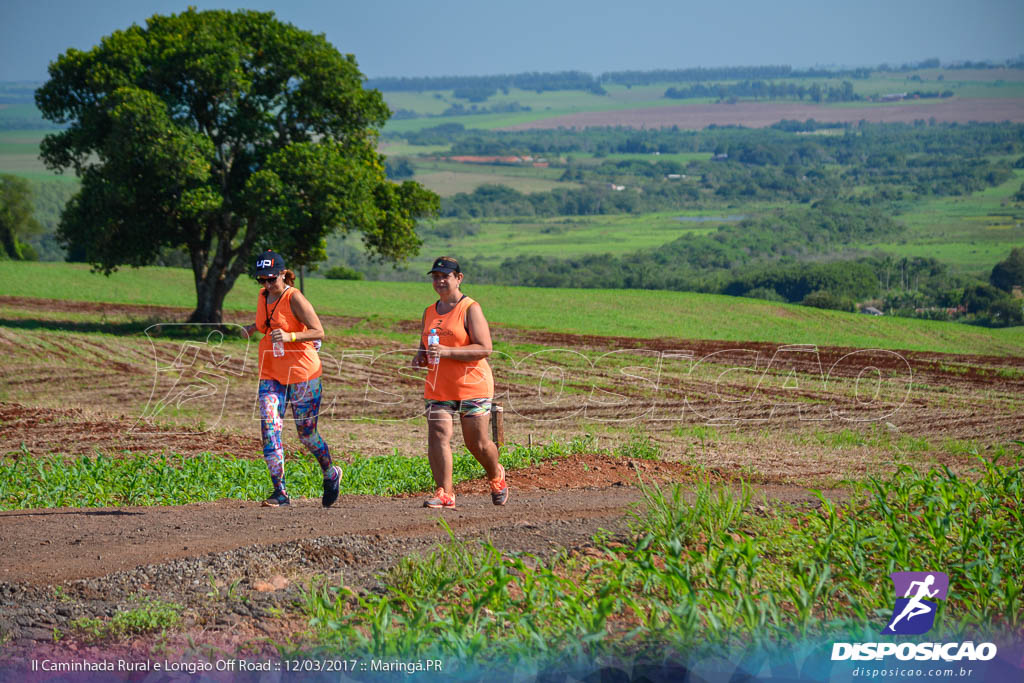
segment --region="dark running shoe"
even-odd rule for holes
[[[323,487],[322,506],[327,509],[334,504],[339,496],[340,481],[342,476],[342,472],[341,468],[337,466],[333,466],[330,473],[323,481]]]
[[[499,478],[489,481],[492,503],[497,506],[505,505],[509,496],[509,488],[506,480],[504,467],[500,465],[501,471]]]
[[[262,502],[262,507],[281,507],[290,505],[290,499],[284,492],[278,491],[274,491],[267,499]]]

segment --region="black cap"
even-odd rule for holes
[[[264,276],[277,275],[286,269],[285,262],[282,256],[270,250],[268,250],[259,255],[256,261],[256,276]]]
[[[448,273],[462,273],[459,263],[456,259],[449,257],[440,257],[435,260],[431,269],[428,274],[435,272]]]

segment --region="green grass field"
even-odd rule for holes
[[[898,257],[908,256],[931,256],[966,272],[989,272],[995,263],[1005,258],[1011,249],[1024,244],[1024,207],[1011,199],[1024,182],[1024,170],[1016,169],[1010,181],[965,197],[933,197],[910,203],[896,219],[907,226],[908,231],[899,241],[860,245],[864,248],[883,251]]]
[[[741,298],[674,292],[634,290],[573,290],[473,285],[469,276],[464,290],[481,302],[491,324],[568,333],[647,338],[709,339],[933,351],[1024,356],[1024,327],[993,330],[960,324],[884,317],[879,318]],[[7,284],[4,295],[69,300],[190,307],[196,303],[191,273],[183,269],[157,268],[129,269],[107,277],[89,272],[88,266],[73,264],[0,262],[0,275]],[[391,320],[416,320],[435,296],[429,284],[346,281],[307,279],[306,292],[320,314]],[[233,288],[225,304],[226,310],[252,311],[258,286],[252,281],[241,281]]]
[[[713,230],[730,216],[718,212],[678,211],[637,215],[618,215],[509,219],[476,219],[471,222],[479,228],[478,234],[444,239],[426,232],[420,254],[412,262],[427,264],[435,253],[454,252],[470,256],[475,263],[496,266],[506,259],[536,255],[554,258],[572,257],[598,253],[626,254],[643,249],[653,249],[686,235],[704,234]],[[460,219],[444,219],[436,222],[440,229],[450,222],[458,223]]]

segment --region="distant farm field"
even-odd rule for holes
[[[894,218],[908,227],[907,233],[897,243],[878,243],[861,246],[899,256],[931,256],[962,270],[988,273],[995,263],[1005,258],[1010,249],[1024,244],[1024,208],[1010,200],[1024,182],[1024,170],[1017,169],[1012,178],[1003,184],[962,197],[934,197],[918,200],[907,206]]]
[[[471,257],[476,264],[497,265],[506,258],[531,255],[569,257],[600,253],[624,254],[643,249],[655,248],[685,235],[702,234],[715,230],[719,225],[746,217],[755,217],[780,205],[771,202],[733,202],[721,208],[640,214],[538,218],[518,218],[440,219],[422,233],[425,245],[415,263],[426,263],[434,252],[450,252]],[[1017,169],[1009,180],[997,186],[965,196],[930,197],[905,203],[892,217],[908,229],[895,240],[855,245],[866,252],[878,251],[901,257],[932,256],[960,271],[987,275],[995,263],[1004,259],[1012,248],[1024,244],[1024,208],[1011,199],[1024,182],[1024,170]],[[502,182],[523,191],[532,185],[523,178],[513,178],[514,186],[495,175],[455,173],[433,188],[446,196],[456,191],[470,192],[480,184]],[[471,224],[476,230],[471,234],[456,231],[452,237],[444,237],[445,227],[452,223]],[[613,159],[664,159],[673,155],[608,155]],[[435,176],[415,176],[422,182]],[[557,183],[558,187],[572,187],[570,183]],[[546,182],[539,178],[533,183]]]
[[[416,171],[415,180],[443,197],[462,192],[471,192],[481,185],[490,184],[507,186],[523,193],[544,192],[549,191],[557,187],[572,188],[581,187],[575,183],[565,183],[557,181],[563,170],[555,169],[481,164],[446,162],[442,161],[413,159],[413,165]]]
[[[470,256],[475,264],[497,266],[507,258],[538,256],[563,258],[598,253],[624,254],[643,249],[655,248],[686,235],[704,234],[714,230],[718,225],[739,220],[741,215],[723,215],[719,212],[676,211],[664,213],[538,218],[477,219],[471,223],[479,230],[476,234],[445,237],[446,226],[467,224],[459,219],[438,220],[435,228],[422,231],[424,244],[420,254],[413,262],[425,265],[433,258],[430,254],[456,252]]]
[[[570,128],[583,129],[590,127],[623,126],[637,128],[665,128],[675,126],[685,129],[702,129],[710,125],[737,125],[756,128],[769,126],[783,119],[804,121],[811,118],[818,121],[855,123],[862,120],[881,123],[911,122],[933,118],[941,122],[1024,122],[1024,101],[1017,99],[951,99],[899,102],[888,104],[865,105],[850,102],[846,106],[819,105],[797,102],[772,101],[677,105],[654,108],[632,109],[559,115],[524,123],[502,126],[507,130]]]
[[[605,96],[579,91],[534,92],[514,89],[498,93],[477,105],[479,113],[459,116],[441,115],[456,104],[468,108],[473,105],[454,97],[451,90],[416,92],[384,91],[384,95],[391,109],[415,112],[422,118],[392,119],[385,129],[393,133],[413,131],[443,123],[458,123],[468,128],[501,129],[576,127],[612,125],[659,127],[678,125],[683,128],[700,129],[710,124],[764,127],[785,118],[802,120],[895,122],[934,117],[940,121],[1021,121],[1021,111],[1011,103],[1024,97],[1024,69],[925,69],[905,72],[875,72],[867,79],[824,78],[766,79],[773,83],[836,88],[849,79],[856,94],[868,97],[919,91],[925,93],[953,92],[952,100],[913,100],[883,104],[852,102],[816,105],[808,101],[776,100],[753,101],[745,98],[725,109],[715,106],[715,98],[670,99],[663,96],[669,87],[686,87],[692,84],[669,81],[631,86],[604,83]],[[523,107],[522,111],[498,113],[491,110],[514,104]],[[942,102],[958,104],[934,110],[917,109]],[[726,79],[714,83],[728,86],[739,81]],[[978,110],[963,101],[980,104]],[[740,105],[759,105],[750,110]],[[682,106],[691,111],[674,111]],[[637,110],[650,110],[643,115]]]
[[[631,338],[660,338],[750,341],[1018,356],[1024,356],[1024,326],[996,330],[951,323],[851,314],[742,298],[679,292],[632,290],[575,290],[474,285],[470,274],[464,289],[482,303],[491,324],[538,331]],[[194,306],[195,296],[191,273],[185,269],[159,268],[128,269],[108,277],[89,273],[88,266],[73,264],[0,262],[0,275],[7,284],[5,296],[182,307]],[[429,284],[342,281],[308,278],[305,290],[321,314],[362,318],[416,321],[435,296]],[[250,280],[241,280],[233,288],[224,307],[230,311],[252,311],[258,287]]]

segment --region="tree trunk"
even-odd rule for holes
[[[231,248],[237,232],[232,215],[227,212],[218,221],[221,229],[217,231],[217,226],[206,226],[202,231],[202,238],[190,243],[189,248],[197,296],[197,305],[187,322],[223,325],[223,302],[239,277],[245,273],[249,264],[255,230],[248,230],[237,247]],[[201,226],[196,226],[197,232]]]
[[[210,265],[204,264],[200,258],[193,258],[193,269],[194,273],[197,299],[197,305],[187,322],[222,325],[223,321],[223,303],[228,293],[237,279],[236,267],[229,266],[219,253]]]
[[[230,288],[224,286],[224,280],[218,279],[213,283],[208,282],[208,278],[197,279],[196,285],[197,301],[196,308],[188,319],[188,323],[204,323],[221,325],[223,321],[223,302]]]

